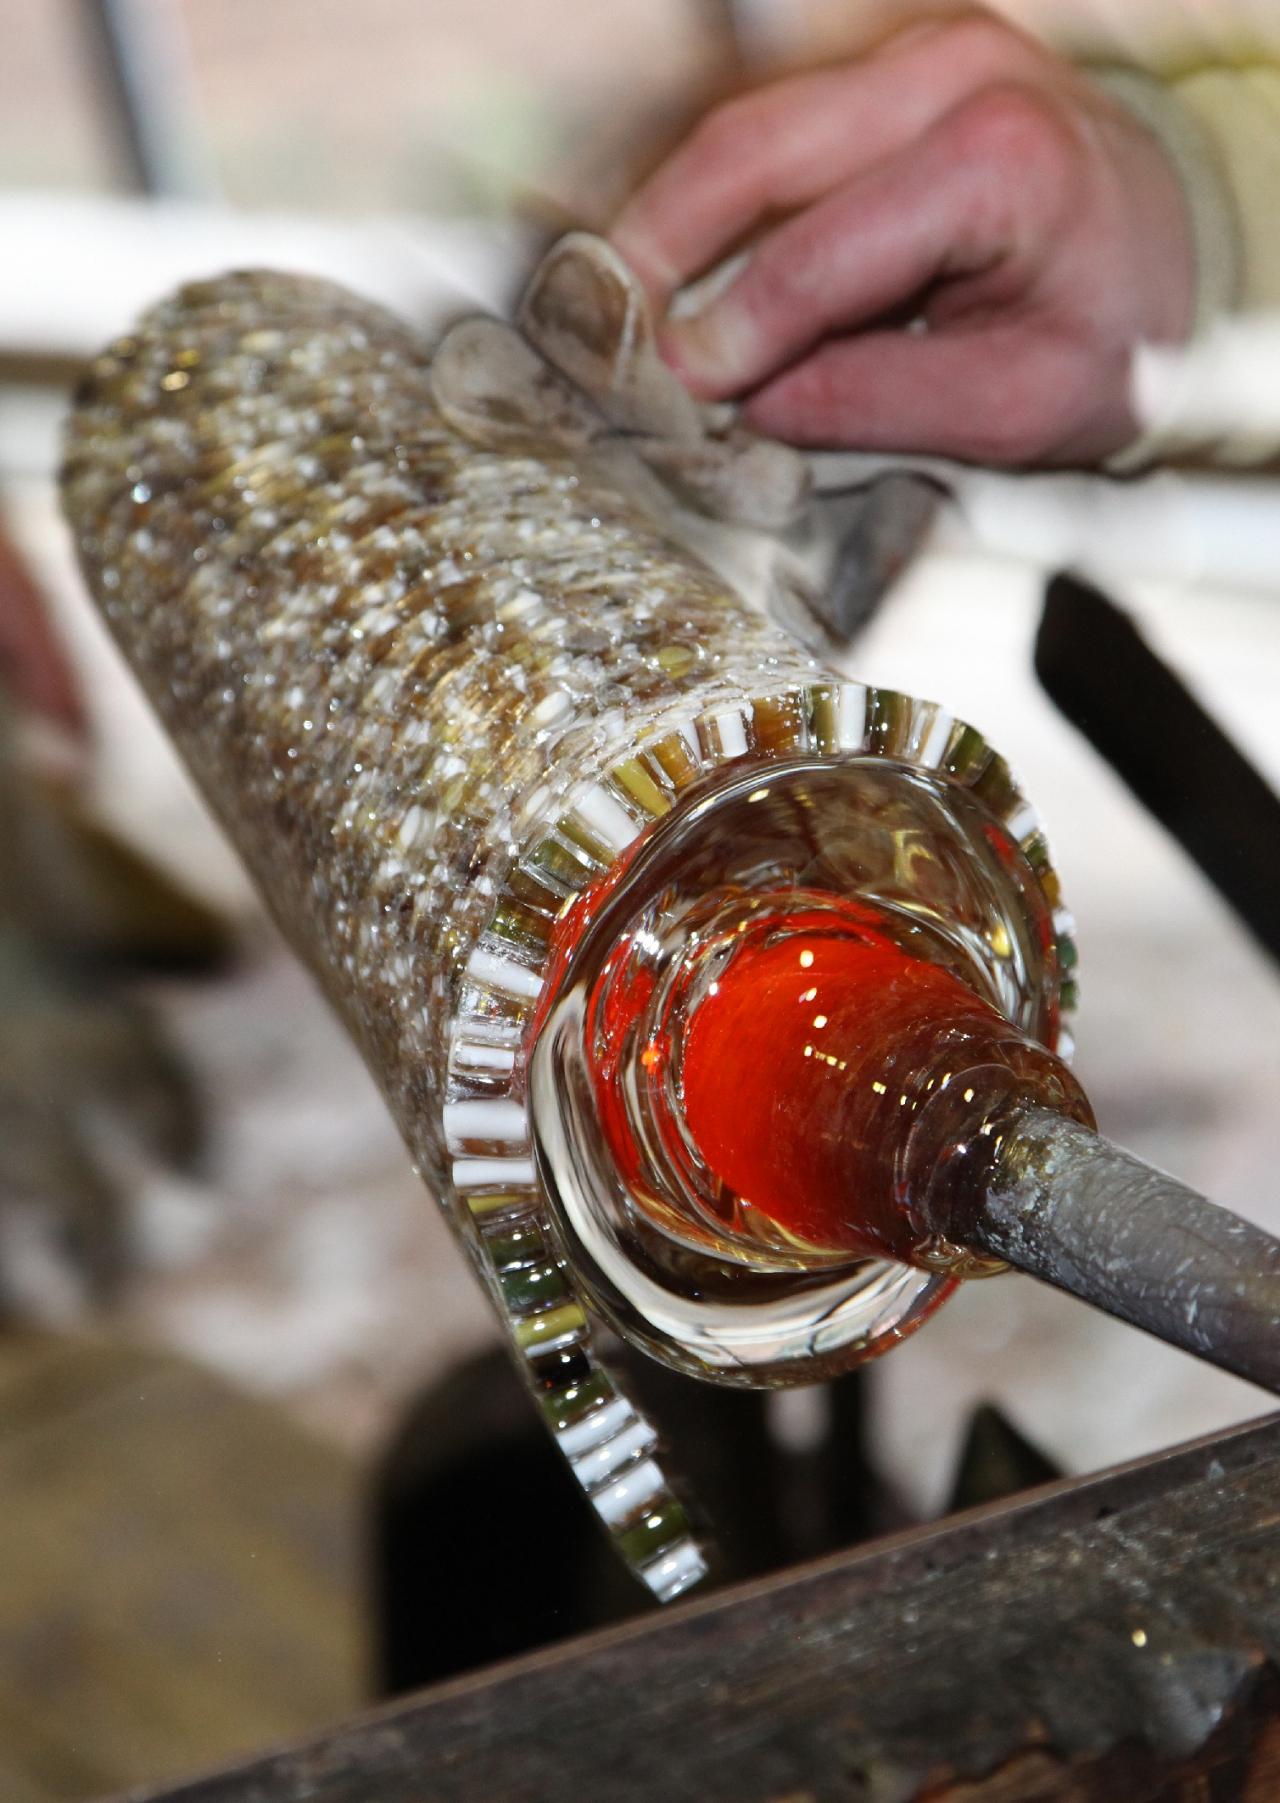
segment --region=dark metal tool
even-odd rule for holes
[[[1035,671],[1047,695],[1190,856],[1265,950],[1280,960],[1280,798],[1176,674],[1147,644],[1131,619],[1101,592],[1070,574],[1060,574],[1049,583],[1035,650]]]
[[[1129,1323],[1272,1392],[1280,1394],[1280,1241],[1068,1118],[1037,1109],[1021,1116],[996,1155],[980,1212],[966,1242]]]

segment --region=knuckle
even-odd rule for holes
[[[1068,122],[1052,98],[1033,86],[1016,80],[987,83],[959,110],[954,120],[957,153],[967,160],[988,164],[1003,173],[1014,172],[1022,184],[1032,179],[1056,185],[1068,181],[1076,160],[1077,146]]]
[[[984,6],[966,7],[941,27],[953,49],[964,50],[977,54],[999,52],[1018,41],[1017,35],[1006,21]]]
[[[736,162],[755,137],[753,96],[740,96],[723,102],[712,110],[696,127],[691,142],[693,148],[710,163],[719,164]]]
[[[1025,84],[1013,80],[986,83],[962,105],[957,115],[957,127],[963,133],[967,149],[975,153],[1020,151],[1038,144],[1043,133],[1050,128],[1049,110],[1042,96]]]
[[[945,52],[949,61],[967,71],[988,71],[1004,67],[1019,67],[1026,63],[1030,42],[1006,20],[983,6],[973,6],[919,27],[917,41],[924,40]]]

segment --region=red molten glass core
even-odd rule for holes
[[[919,924],[860,898],[798,888],[774,893],[708,892],[683,940],[674,929],[669,943],[641,916],[623,923],[583,987],[582,1033],[598,1126],[616,1173],[635,1206],[659,1231],[701,1240],[722,1232],[742,1247],[897,1261],[970,1276],[993,1262],[969,1252],[963,1215],[995,1151],[1009,1110],[1032,1102],[1091,1120],[1083,1095],[1057,1060],[965,981],[955,949],[931,942]],[[554,943],[558,970],[564,970],[617,886],[613,873],[562,914]]]
[[[902,1230],[893,1219],[891,1146],[899,1140],[915,1098],[901,1092],[899,1049],[943,1028],[999,1022],[998,1013],[948,970],[910,954],[867,923],[860,923],[817,914],[793,916],[786,931],[762,945],[744,946],[697,1004],[688,1023],[681,1066],[684,1119],[705,1163],[722,1183],[788,1232],[817,1247],[883,1255]]]

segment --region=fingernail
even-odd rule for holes
[[[741,386],[740,372],[744,365],[741,342],[742,334],[738,319],[729,309],[717,307],[693,319],[669,321],[660,334],[659,345],[664,358],[700,397],[710,399],[725,398]]]
[[[678,273],[648,243],[643,233],[632,233],[621,215],[606,235],[608,241],[651,295],[664,296],[670,294],[678,282]]]
[[[672,298],[668,316],[674,321],[684,322],[703,316],[721,298],[746,267],[749,253],[744,251],[724,260],[703,276],[681,288]]]

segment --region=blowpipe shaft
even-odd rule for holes
[[[1032,1109],[1019,1116],[1005,1137],[990,1177],[984,1203],[966,1241],[1106,1312],[1280,1395],[1280,1241],[1072,1120],[1047,1110]]]

